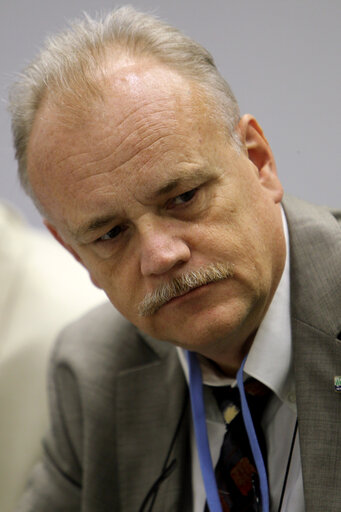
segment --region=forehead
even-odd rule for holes
[[[63,119],[63,111],[48,100],[37,114],[29,145],[28,158],[29,177],[39,200],[52,216],[65,216],[75,198],[88,194],[92,199],[95,190],[107,188],[107,194],[124,181],[127,187],[135,188],[146,169],[152,169],[156,180],[159,171],[172,173],[172,165],[182,165],[188,161],[192,161],[195,150],[201,147],[210,132],[219,130],[206,97],[196,86],[168,69],[150,66],[127,65],[123,70],[105,76],[105,94],[71,124]]]

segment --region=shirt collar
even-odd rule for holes
[[[258,330],[246,360],[244,370],[247,375],[255,378],[270,388],[283,402],[287,402],[290,407],[294,409],[294,388],[292,370],[292,354],[290,308],[290,273],[289,234],[285,215],[282,208],[282,217],[286,246],[286,258],[284,270],[280,281],[268,310]],[[234,385],[236,381],[221,374],[208,360],[200,356],[200,362],[204,383],[212,386],[219,385]],[[188,381],[188,367],[184,352],[181,348],[177,347],[180,360]]]

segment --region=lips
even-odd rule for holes
[[[179,294],[170,299],[169,301],[164,304],[165,305],[169,304],[171,302],[175,301],[176,299],[180,299],[193,293],[194,291],[205,288],[210,285],[214,283],[213,282],[209,282],[202,285],[196,286],[190,289],[186,292]]]
[[[190,271],[175,278],[169,282],[161,284],[156,290],[146,295],[138,308],[140,316],[150,316],[154,314],[164,305],[177,298],[184,296],[193,291],[206,285],[220,281],[229,278],[233,276],[233,265],[226,263],[216,263],[194,271]]]

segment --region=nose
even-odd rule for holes
[[[177,230],[166,221],[154,220],[148,222],[140,231],[141,243],[140,264],[142,276],[160,275],[166,273],[177,266],[187,262],[190,258],[190,248],[183,238],[180,233],[176,233]]]

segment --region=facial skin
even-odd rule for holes
[[[88,269],[93,281],[106,292],[110,300],[121,313],[143,331],[153,336],[196,351],[212,359],[228,374],[234,374],[246,352],[273,296],[284,266],[285,249],[279,205],[282,195],[271,150],[254,118],[245,115],[237,126],[245,149],[239,152],[228,140],[221,123],[212,113],[212,107],[194,85],[164,67],[134,63],[116,72],[106,87],[105,101],[97,103],[81,124],[64,126],[59,110],[46,100],[36,118],[28,148],[28,171],[33,189],[48,215],[47,226],[58,240]],[[213,263],[226,263],[233,268],[233,276],[195,289],[166,303],[150,316],[139,316],[139,306],[144,297],[161,285],[187,272],[206,268]]]

